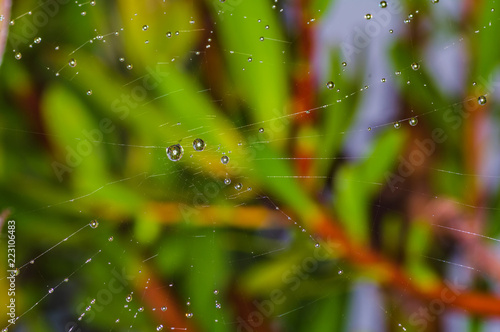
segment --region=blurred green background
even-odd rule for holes
[[[149,331],[174,329],[202,331],[498,331],[500,263],[498,259],[499,205],[497,76],[500,50],[494,42],[499,33],[496,1],[389,1],[385,2],[228,0],[186,1],[25,1],[13,3],[1,0],[1,33],[7,33],[0,73],[0,182],[2,243],[7,243],[7,220],[16,220],[16,297],[18,321],[8,331]],[[185,152],[179,161],[170,161],[165,148],[179,143]],[[8,304],[8,279],[2,278],[0,298]],[[196,137],[207,143],[203,152],[192,149]],[[446,74],[437,70],[448,63],[462,64]]]

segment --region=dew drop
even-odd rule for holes
[[[131,302],[133,297],[132,298],[132,294],[128,294],[130,295],[127,295],[126,300],[125,298],[126,302]]]
[[[93,220],[89,223],[90,227],[94,229],[98,227],[99,224],[97,220],[93,219],[95,220]]]
[[[112,237],[111,235],[108,239],[109,242],[112,242],[114,239],[113,235]]]
[[[39,44],[41,41],[42,40],[41,37],[38,37],[34,39],[34,43],[37,44]]]
[[[399,129],[401,126],[400,122],[394,122],[393,126],[394,126],[395,129]]]
[[[189,312],[190,313],[186,313],[185,316],[188,318],[192,318],[193,317],[193,313]]]
[[[259,133],[263,133],[264,132],[264,128],[259,128]]]
[[[216,288],[214,291],[215,296],[216,294],[217,296],[219,292]]]
[[[156,330],[159,331],[163,330],[163,324],[162,326],[161,324],[157,326]]]
[[[229,160],[229,157],[225,155],[221,157],[221,163],[224,164],[228,164]]]
[[[264,41],[264,37],[260,37],[259,39],[260,41]]]
[[[252,57],[248,57],[248,62],[252,62],[253,58],[252,60]]]
[[[411,68],[415,71],[419,70],[420,66],[420,64],[416,62],[415,62],[411,64]]]
[[[167,148],[166,151],[167,157],[172,161],[178,161],[182,158],[184,151],[183,147],[179,144],[175,144]]]
[[[20,60],[22,58],[22,54],[19,52],[15,54],[15,58],[16,60]]]
[[[369,13],[368,12],[365,16],[365,19],[370,20],[372,17],[373,16]]]
[[[347,66],[347,63],[346,62],[342,62],[342,66],[345,67]]]
[[[418,123],[418,119],[414,117],[413,117],[409,119],[409,122],[410,126],[416,126]]]
[[[166,34],[166,37],[170,38],[172,35],[172,34],[169,30]]]
[[[54,290],[55,289],[51,288],[48,290],[48,294],[49,292],[50,294],[54,292]]]
[[[76,67],[77,63],[75,59],[73,58],[71,59],[70,59],[68,63],[70,67]]]
[[[147,25],[143,25],[142,30],[145,31],[149,29],[149,26]]]
[[[381,1],[379,4],[380,7],[382,8],[386,8],[387,6],[387,2],[385,1]]]
[[[235,184],[234,188],[237,190],[241,190],[242,188],[242,184],[240,183],[236,183],[238,184]]]
[[[330,81],[326,83],[327,88],[331,90],[331,88],[332,90],[335,86],[334,82]]]
[[[487,101],[485,96],[480,96],[478,99],[478,103],[479,105],[483,105],[486,104]]]
[[[129,70],[133,69],[133,65],[131,64],[127,64],[126,68]]]
[[[167,310],[167,307],[166,306],[162,306],[161,308],[161,312],[162,310],[163,312]]]
[[[193,146],[194,150],[200,152],[204,150],[206,146],[205,142],[201,139],[200,138],[196,138],[193,142]]]
[[[231,184],[231,179],[229,178],[225,178],[224,180],[224,184],[227,185]]]
[[[89,96],[92,95],[93,91],[91,90],[87,90],[86,94]]]

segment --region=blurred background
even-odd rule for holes
[[[339,0],[73,1],[62,0],[20,1],[0,0],[0,213],[2,253],[0,328],[10,331],[360,331],[500,331],[500,194],[500,138],[498,105],[500,49],[496,43],[500,30],[497,4],[494,0],[358,1]],[[7,258],[8,220],[16,220],[16,324],[8,321],[9,286]]]

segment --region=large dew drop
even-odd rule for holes
[[[479,105],[483,105],[486,104],[487,101],[485,96],[480,96],[478,99],[478,103]]]
[[[194,150],[200,152],[204,150],[206,146],[205,142],[202,139],[198,138],[193,141],[193,146]]]
[[[224,164],[228,164],[229,160],[229,157],[225,155],[221,157],[221,163]]]
[[[166,151],[167,157],[172,161],[178,161],[182,158],[184,151],[183,147],[179,144],[175,144],[167,148]]]

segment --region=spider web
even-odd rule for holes
[[[10,23],[2,76],[12,79],[5,89],[17,84],[40,96],[37,105],[15,103],[5,95],[4,135],[16,140],[7,153],[35,144],[42,150],[19,170],[7,170],[16,177],[3,180],[5,203],[18,227],[16,298],[18,302],[16,324],[5,323],[7,330],[108,331],[178,330],[245,331],[320,328],[315,318],[335,309],[339,299],[349,305],[332,324],[338,330],[416,330],[424,324],[414,316],[418,303],[405,306],[407,288],[400,289],[388,299],[367,272],[359,271],[343,259],[342,248],[335,239],[325,238],[306,216],[318,208],[335,209],[339,219],[349,219],[340,208],[353,186],[361,186],[375,198],[369,201],[375,248],[383,236],[381,217],[405,220],[408,212],[398,207],[398,196],[424,201],[425,211],[411,211],[413,218],[425,218],[433,231],[446,233],[423,259],[458,285],[471,286],[474,272],[494,284],[495,273],[482,264],[475,265],[465,253],[447,248],[450,236],[485,241],[487,246],[499,241],[485,227],[441,222],[460,209],[474,216],[497,215],[498,178],[498,145],[491,139],[477,173],[466,173],[453,166],[411,159],[423,155],[425,160],[435,159],[434,151],[472,123],[472,113],[495,104],[495,78],[482,76],[467,84],[469,96],[462,90],[466,79],[464,48],[493,32],[498,21],[494,6],[489,11],[489,25],[460,28],[460,7],[451,1],[412,3],[364,1],[354,5],[346,1],[311,6],[317,11],[301,12],[295,2],[266,2],[266,12],[254,13],[248,1],[150,2],[146,4],[56,1],[14,4],[12,19],[5,13],[1,21]],[[423,169],[439,182],[453,181],[474,187],[469,180],[478,181],[491,199],[475,202],[414,183],[412,176]],[[392,54],[406,37],[412,45],[419,42],[414,26],[426,36],[437,30],[424,53],[406,54],[395,60]],[[396,163],[378,162],[377,155],[385,146],[376,144],[385,135],[402,145],[411,145],[408,155],[395,151]],[[383,179],[350,177],[350,165],[366,165],[386,168]],[[252,37],[237,50],[227,42],[238,29],[248,29]],[[259,83],[270,91],[252,85],[256,76],[275,69],[279,76]],[[179,144],[183,149],[182,159],[173,162],[166,154],[167,148]],[[468,315],[448,311],[444,321],[451,326]],[[498,137],[498,130],[484,118],[485,137]],[[285,192],[300,187],[310,196],[286,198]],[[314,26],[315,37],[302,35],[296,26]],[[302,67],[305,61],[307,69],[296,80],[286,70]],[[33,196],[26,186],[41,186],[47,197]],[[312,60],[306,55],[308,39],[316,39]],[[206,145],[203,151],[193,149],[193,140],[202,139]],[[339,123],[323,133],[312,128],[331,123]],[[294,79],[291,93],[280,86],[288,79]],[[317,100],[300,91],[312,86]],[[21,116],[13,114],[15,107],[31,111]],[[38,81],[33,88],[26,83],[30,74]],[[441,129],[451,122],[454,133]],[[226,81],[215,79],[218,75],[231,77]],[[343,225],[351,236],[356,229]],[[375,303],[367,306],[364,296]],[[318,168],[307,166],[318,161]],[[262,98],[253,98],[258,90]]]

